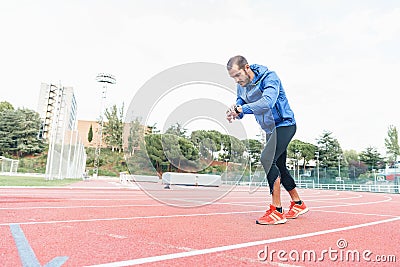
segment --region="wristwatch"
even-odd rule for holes
[[[239,107],[236,105],[235,104],[234,111],[238,114],[242,113],[240,112],[239,111],[237,108]]]

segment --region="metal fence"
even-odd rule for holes
[[[343,183],[327,184],[319,184],[312,182],[308,182],[304,183],[296,183],[297,188],[330,190],[349,191],[373,192],[386,193],[400,193],[400,185],[392,184],[347,184]],[[229,181],[223,180],[223,184],[232,186],[233,185],[248,186],[253,188],[258,187],[269,187],[268,183],[265,181],[261,182],[239,181]]]

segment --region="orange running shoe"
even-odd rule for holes
[[[281,213],[276,210],[276,207],[270,204],[270,209],[266,211],[266,213],[256,221],[257,224],[266,225],[273,225],[286,223],[287,220],[284,213]]]
[[[306,207],[306,206],[303,200],[301,205],[296,204],[294,201],[291,201],[291,206],[290,204],[289,210],[285,215],[287,219],[294,219],[298,217],[300,215],[304,214],[310,210]]]

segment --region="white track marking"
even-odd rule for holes
[[[305,201],[321,202],[328,201],[336,201],[340,200],[355,199],[361,198],[364,196],[360,195],[356,195],[358,196],[346,197],[329,198],[328,198],[314,199],[308,199],[307,197],[301,198]]]
[[[29,225],[36,224],[45,224],[68,223],[86,222],[109,221],[127,220],[144,219],[163,218],[186,217],[207,216],[235,214],[250,213],[265,212],[265,206],[264,209],[260,210],[247,211],[225,212],[209,213],[187,214],[164,215],[164,216],[157,215],[151,216],[141,216],[121,218],[100,218],[94,219],[72,220],[46,221],[26,222],[1,223],[0,226],[7,226],[11,224],[18,224],[22,225],[29,224]],[[389,198],[381,201],[368,202],[358,203],[352,203],[330,206],[314,207],[315,209],[341,207],[346,206],[368,205],[373,204],[387,202],[391,200],[390,196]]]
[[[84,209],[89,208],[110,208],[129,207],[150,207],[165,206],[162,204],[130,204],[132,205],[127,204],[125,205],[108,205],[84,206],[40,206],[34,207],[36,206],[30,207],[19,207],[11,208],[13,207],[5,208],[0,208],[0,210],[22,210],[41,209],[75,209],[80,208]]]
[[[392,198],[387,196],[383,196],[387,199],[376,201],[365,202],[357,203],[341,203],[336,205],[324,206],[318,206],[312,207],[313,209],[328,208],[342,207],[353,206],[365,205],[369,204],[373,204],[389,202],[393,199]]]
[[[387,217],[399,217],[400,215],[396,215],[380,214],[365,213],[353,212],[335,211],[331,211],[315,209],[312,209],[313,212],[323,212],[330,213],[347,214],[357,215],[370,216]]]
[[[129,266],[148,263],[164,261],[165,260],[171,260],[175,259],[208,254],[238,249],[262,245],[274,243],[317,236],[332,233],[344,231],[376,225],[392,222],[400,220],[400,217],[394,218],[355,225],[332,229],[313,232],[302,234],[283,237],[264,240],[250,242],[231,245],[216,247],[205,249],[183,252],[163,255],[137,259],[115,262],[89,266],[92,267],[114,267]]]
[[[212,204],[215,205],[233,205],[237,206],[258,207],[267,207],[267,205],[246,204],[242,204],[234,202],[210,202],[200,201],[185,199],[172,198],[166,200],[171,200],[184,202],[195,203],[200,203],[206,205]],[[351,203],[341,203],[337,205],[327,206],[322,206],[318,207],[308,206],[311,208],[329,208],[333,207],[350,206],[381,203],[389,201],[393,198],[383,196],[389,199],[371,202]],[[341,198],[331,199],[334,200],[346,200],[350,199],[361,198],[362,196],[363,195],[358,195],[360,196],[345,198]],[[261,203],[259,202],[243,202],[246,203]],[[313,200],[303,200],[306,201],[314,202],[315,201]]]
[[[25,222],[17,222],[5,223],[1,223],[0,226],[8,226],[12,224],[27,225],[46,224],[69,223],[89,222],[108,221],[130,220],[141,219],[153,219],[157,218],[158,219],[165,218],[188,217],[204,216],[227,215],[236,214],[265,212],[265,210],[257,210],[253,211],[248,211],[226,212],[207,213],[189,214],[184,214],[164,215],[142,216],[129,217],[113,218],[102,218],[92,219],[70,220],[47,221]]]
[[[70,206],[57,206],[51,207],[53,206],[25,207],[6,207],[0,208],[0,210],[18,210],[41,209],[58,209],[81,208],[104,208],[127,207],[151,207],[164,206],[164,204],[129,204],[125,205],[109,205],[87,206],[76,206],[78,205]],[[373,204],[388,202],[392,200],[392,198],[388,196],[383,196],[387,199],[378,201],[371,202],[353,203],[341,203],[336,205],[324,206],[308,206],[314,210],[325,208],[331,208],[340,207],[353,206]],[[266,205],[262,205],[242,204],[234,202],[206,202],[205,205],[211,204],[224,205],[240,206],[249,207],[255,207],[266,208]],[[173,199],[179,201],[199,203],[199,201],[194,201],[178,199]],[[258,202],[243,202],[246,203],[260,203]]]

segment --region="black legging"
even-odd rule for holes
[[[267,179],[269,184],[270,189],[270,193],[272,194],[275,181],[279,177],[281,177],[281,182],[284,187],[288,192],[297,187],[293,178],[290,174],[286,166],[287,148],[296,131],[296,125],[289,126],[277,127],[273,132],[267,139],[267,143],[263,151],[262,151],[260,160],[262,164],[267,175]]]

